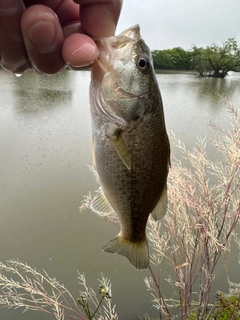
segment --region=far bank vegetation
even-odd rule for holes
[[[154,65],[155,69],[159,69],[190,70],[197,72],[201,76],[224,78],[226,77],[229,71],[240,72],[240,49],[238,48],[237,41],[233,38],[229,38],[220,46],[213,44],[204,48],[200,47],[193,46],[190,50],[185,50],[180,47],[176,47],[172,49],[160,50],[153,50],[152,53]]]

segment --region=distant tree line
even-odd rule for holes
[[[210,46],[205,47],[207,48],[193,46],[190,50],[185,50],[180,47],[176,47],[172,49],[160,50],[156,50],[152,51],[153,61],[155,69],[165,69],[188,70],[192,70],[197,72],[200,76],[217,77],[223,78],[227,75],[229,71],[240,72],[240,50],[237,45],[237,41],[233,38],[229,38],[220,46],[213,44]]]

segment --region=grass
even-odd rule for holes
[[[95,319],[104,320],[118,320],[117,314],[111,300],[111,285],[109,279],[102,275],[99,281],[99,293],[100,299],[93,289],[88,287],[84,274],[78,273],[78,282],[80,286],[79,298],[75,299],[62,283],[61,285],[56,279],[49,276],[45,270],[41,272],[19,261],[14,260],[10,260],[5,263],[0,262],[0,287],[1,291],[0,298],[0,304],[12,308],[23,308],[24,312],[31,310],[34,311],[40,311],[44,313],[51,314],[55,319],[60,320],[68,319],[89,320]]]
[[[209,309],[209,301],[215,268],[222,254],[230,250],[232,236],[237,242],[239,239],[233,231],[239,220],[240,210],[240,114],[231,105],[227,104],[231,122],[228,129],[221,128],[213,123],[211,125],[215,131],[210,140],[211,148],[215,150],[221,160],[213,162],[208,156],[206,150],[207,139],[198,139],[194,148],[190,151],[172,133],[171,141],[183,154],[186,166],[178,159],[173,158],[173,162],[168,181],[168,189],[169,207],[167,215],[159,222],[149,219],[149,241],[153,249],[151,259],[157,271],[145,280],[148,290],[151,290],[155,307],[160,311],[160,319],[188,319],[193,309],[199,319],[206,319]],[[166,298],[161,290],[160,279],[160,266],[163,261],[169,264],[175,277],[166,279],[172,287],[174,298]],[[174,308],[176,316],[172,316],[170,310]],[[199,287],[197,295],[194,288]]]

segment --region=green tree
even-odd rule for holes
[[[172,49],[160,50],[156,50],[152,51],[153,62],[156,69],[183,69],[187,70],[192,69],[192,54],[190,51],[186,51],[180,47],[176,47]]]
[[[226,77],[229,71],[240,71],[240,50],[237,45],[237,41],[233,38],[230,38],[224,42],[221,46],[214,44],[205,48],[198,48],[195,46],[192,48],[193,66],[198,73],[203,76],[218,77],[222,78]]]
[[[188,51],[186,51],[180,47],[175,47],[175,48],[167,50],[166,50],[171,58],[172,64],[175,69],[183,69],[187,70],[192,68],[191,59],[191,53]]]
[[[153,52],[152,50],[152,55],[154,67],[156,69],[169,69],[173,67],[171,63],[171,59],[168,54],[167,51],[168,50],[154,50]]]
[[[201,76],[208,75],[210,74],[212,70],[210,65],[206,57],[206,49],[199,47],[193,46],[192,49],[192,61],[193,69],[197,71]]]

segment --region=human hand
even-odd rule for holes
[[[0,63],[2,67],[16,74],[20,74],[29,69],[35,69],[38,73],[49,74],[53,74],[63,70],[67,65],[73,69],[80,69],[84,67],[90,67],[98,57],[98,50],[96,45],[92,38],[102,37],[106,37],[114,35],[121,9],[122,0],[0,0]]]

